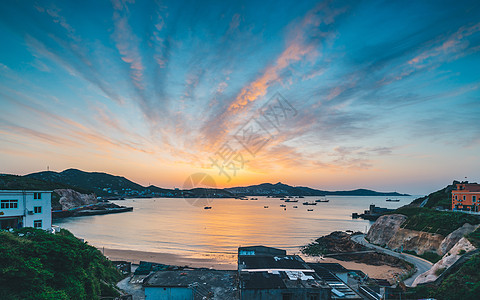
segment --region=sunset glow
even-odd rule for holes
[[[442,187],[456,179],[480,180],[480,1],[365,1],[266,1],[224,2],[112,0],[108,1],[3,1],[0,5],[0,32],[2,39],[0,50],[0,173],[25,174],[49,169],[59,171],[70,168],[121,175],[141,184],[170,188],[181,187],[191,173],[204,172],[212,176],[219,188],[280,181],[285,183],[329,190],[365,188],[414,194],[424,194]],[[289,110],[280,119],[278,128],[269,123],[269,140],[254,155],[242,147],[235,135],[253,120],[265,120],[262,109],[279,95]],[[230,172],[230,181],[212,162],[226,145],[243,154],[241,167]]]

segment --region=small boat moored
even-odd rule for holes
[[[398,202],[401,200],[399,199],[386,199],[387,202]]]

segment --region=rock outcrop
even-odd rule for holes
[[[400,227],[401,225],[407,218],[406,216],[399,214],[381,216],[371,227],[367,234],[367,238],[370,242],[378,245],[387,247],[394,250],[401,250],[414,251],[420,255],[426,252],[436,252],[440,245],[444,239],[442,235],[406,229]]]
[[[480,225],[472,225],[468,223],[465,223],[464,225],[451,233],[444,239],[437,250],[437,254],[444,256],[456,243],[466,235],[476,230],[479,226]]]
[[[444,235],[430,233],[426,232],[407,229],[400,228],[395,235],[386,245],[391,249],[401,250],[403,246],[403,251],[413,251],[420,255],[424,254],[426,252],[435,252],[444,239]]]
[[[97,201],[95,194],[82,194],[71,189],[58,189],[53,191],[60,195],[59,203],[61,204],[63,210],[67,210],[72,208],[90,204],[94,204],[98,202]]]
[[[442,258],[442,259],[432,266],[430,270],[418,276],[415,280],[412,286],[414,287],[420,284],[434,281],[440,276],[443,271],[447,269],[455,263],[461,256],[467,252],[472,251],[476,249],[465,237],[461,237],[458,241]]]
[[[368,232],[366,237],[371,243],[383,246],[388,244],[388,243],[395,235],[400,228],[400,226],[407,218],[406,216],[399,214],[393,214],[391,215],[387,215],[379,217],[375,223],[371,226]]]

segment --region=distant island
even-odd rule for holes
[[[329,191],[313,189],[308,187],[297,186],[295,187],[279,182],[275,184],[265,183],[244,187],[240,187],[226,188],[225,190],[237,195],[265,196],[274,195],[310,196],[325,196],[329,195],[346,196],[411,196],[408,194],[402,194],[395,192],[381,192],[365,189],[358,189],[346,191]]]
[[[257,185],[219,189],[196,188],[187,190],[162,188],[152,185],[146,187],[127,179],[127,178],[99,172],[86,172],[76,169],[68,169],[61,172],[46,171],[28,174],[23,176],[4,174],[0,175],[0,189],[47,189],[52,190],[69,188],[77,191],[83,194],[89,194],[93,193],[98,196],[107,199],[166,197],[201,197],[224,198],[233,198],[247,195],[252,196],[325,196],[331,195],[346,196],[410,196],[407,194],[403,194],[395,192],[381,192],[365,189],[358,189],[346,191],[329,191],[319,190],[307,187],[293,186],[281,183],[264,183]]]

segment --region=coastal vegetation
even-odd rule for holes
[[[406,250],[403,252],[413,255],[418,256],[431,262],[434,263],[438,262],[442,257],[443,256],[439,255],[435,252],[425,252],[422,254],[420,255],[416,253],[418,252]]]
[[[385,214],[401,214],[407,216],[407,220],[400,226],[402,228],[432,233],[436,233],[445,236],[452,232],[466,223],[472,224],[480,224],[480,216],[463,213],[454,213],[450,211],[439,211],[423,207],[403,207]]]
[[[426,196],[417,199],[412,202],[410,206],[418,206],[424,202],[423,207],[429,208],[433,208],[440,207],[444,209],[451,209],[452,202],[451,199],[451,193],[457,184],[461,182],[457,181],[453,181],[453,184],[449,185],[444,188],[434,192]]]
[[[416,294],[411,296],[416,299],[425,298],[450,299],[462,299],[466,300],[471,299],[478,299],[478,295],[480,294],[480,272],[478,271],[480,268],[480,255],[475,255],[462,265],[459,270],[447,276],[439,286],[433,284],[420,286],[412,289]]]
[[[25,228],[12,232],[0,231],[0,299],[99,299],[101,295],[113,297],[119,294],[115,287],[115,283],[121,279],[121,275],[108,259],[102,255],[99,250],[79,240],[68,231],[63,229],[58,234],[51,234],[39,229]]]
[[[466,237],[470,242],[470,243],[477,248],[480,248],[480,228],[477,229],[466,236]]]

